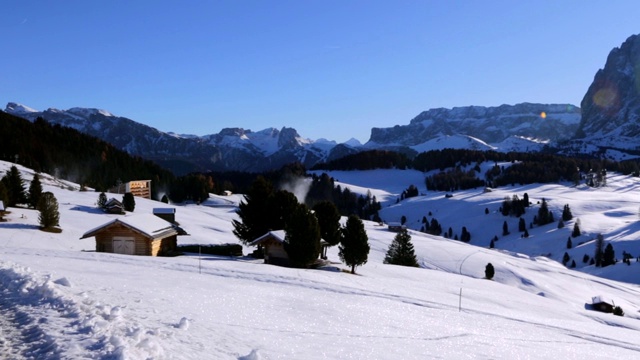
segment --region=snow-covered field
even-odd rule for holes
[[[51,234],[37,230],[37,211],[13,208],[0,228],[0,358],[21,359],[405,359],[443,358],[538,359],[542,358],[585,359],[634,358],[640,354],[640,285],[640,263],[596,269],[581,263],[583,253],[593,254],[592,235],[601,231],[620,255],[623,249],[638,256],[638,179],[611,175],[607,188],[595,189],[557,185],[513,187],[482,194],[481,190],[457,192],[448,200],[443,193],[431,193],[394,204],[398,193],[413,183],[423,190],[419,172],[377,171],[332,174],[344,185],[388,197],[381,215],[387,221],[397,221],[404,214],[411,228],[419,228],[422,217],[431,211],[445,229],[467,227],[472,234],[472,245],[411,231],[412,239],[422,268],[405,268],[381,263],[394,234],[375,223],[365,222],[371,246],[368,264],[357,268],[358,276],[345,273],[334,248],[328,254],[333,266],[317,270],[290,269],[262,264],[260,260],[193,255],[170,258],[139,257],[94,252],[94,239],[78,240],[84,232],[108,221],[112,217],[95,210],[98,193],[69,190],[75,185],[43,178],[45,191],[53,191],[60,204],[62,234]],[[567,202],[586,233],[572,250],[563,249],[573,222],[558,230],[554,224],[530,230],[531,238],[520,239],[515,218],[505,218],[497,212],[503,197],[527,192],[534,203],[545,196],[556,216]],[[180,243],[224,243],[237,241],[231,232],[235,211],[221,199],[212,199],[211,206],[177,206],[176,219],[192,236],[178,238]],[[624,318],[588,310],[586,305],[598,294],[624,308]],[[135,213],[145,213],[167,205],[137,198]],[[556,261],[566,250],[577,260],[579,271],[567,269]],[[493,281],[483,279],[485,265],[491,261],[497,271]],[[541,243],[550,246],[551,258],[536,256]],[[501,237],[502,221],[507,220],[513,235]],[[500,238],[494,250],[485,248],[495,233]],[[628,283],[592,276],[597,272],[608,278],[624,279]],[[21,168],[24,180],[31,180],[30,170]],[[1,175],[11,164],[0,162]],[[533,217],[535,206],[524,217]]]

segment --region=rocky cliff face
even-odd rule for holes
[[[566,104],[539,104],[523,103],[515,105],[504,105],[496,107],[482,107],[478,106],[458,107],[451,109],[433,109],[423,112],[413,119],[409,125],[402,126],[398,125],[392,128],[373,128],[368,146],[390,145],[415,146],[422,144],[440,136],[469,135],[481,140],[489,144],[500,143],[513,136],[554,141],[566,139],[573,137],[580,121],[580,109],[572,105]]]
[[[618,48],[614,48],[609,54],[603,69],[598,70],[591,85],[584,97],[581,104],[583,116],[576,137],[601,146],[609,146],[626,148],[638,146],[637,141],[633,141],[640,133],[640,35],[632,35]]]

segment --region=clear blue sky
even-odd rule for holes
[[[371,128],[406,124],[420,112],[432,108],[474,105],[489,106],[527,102],[579,104],[597,70],[604,66],[609,51],[639,31],[640,0],[482,1],[351,1],[347,0],[245,1],[86,1],[7,0],[2,3],[0,14],[0,108],[11,100],[41,110],[48,108],[92,107],[104,109],[166,131],[201,135],[215,133],[228,126],[256,130],[294,126],[303,137],[345,141],[352,137],[367,142]]]

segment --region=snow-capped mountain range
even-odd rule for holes
[[[630,36],[619,48],[612,49],[604,68],[598,71],[581,104],[582,108],[569,104],[543,104],[525,103],[492,107],[471,106],[449,109],[439,108],[422,112],[407,124],[386,128],[372,128],[369,142],[363,145],[354,140],[341,144],[326,139],[312,140],[304,138],[293,128],[269,128],[256,132],[239,127],[222,129],[219,133],[202,136],[166,133],[124,117],[114,115],[105,110],[81,108],[62,110],[52,108],[40,111],[12,102],[7,105],[5,112],[32,120],[41,117],[50,122],[67,126],[100,138],[130,153],[155,161],[179,174],[191,171],[230,170],[258,172],[278,168],[285,164],[297,161],[308,167],[360,151],[372,149],[392,149],[407,152],[418,152],[448,148],[462,148],[503,151],[541,151],[546,145],[564,154],[589,154],[617,159],[636,157],[639,149],[635,139],[640,133],[640,98],[639,91],[640,35]]]
[[[114,115],[105,110],[81,108],[62,110],[51,108],[44,111],[38,111],[27,106],[11,102],[6,107],[5,112],[34,121],[38,116],[52,123],[71,127],[88,134],[102,139],[132,154],[153,160],[177,173],[212,170],[264,171],[281,167],[285,164],[297,161],[309,167],[319,162],[332,160],[360,151],[374,149],[400,149],[417,152],[448,148],[465,148],[483,150],[512,151],[539,151],[546,143],[563,138],[563,134],[575,132],[579,122],[579,109],[571,105],[520,104],[515,106],[455,108],[451,110],[437,109],[422,113],[408,125],[384,129],[372,128],[371,140],[363,145],[354,139],[341,144],[325,139],[312,140],[304,138],[293,128],[269,128],[259,131],[253,131],[241,128],[226,128],[215,134],[202,136],[167,133],[124,117]],[[547,112],[546,119],[540,115]]]

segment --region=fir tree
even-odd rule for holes
[[[317,220],[314,214],[303,204],[299,204],[294,211],[290,214],[290,218],[285,227],[286,234],[284,248],[288,255],[291,264],[296,267],[305,267],[317,259],[320,253],[320,228]]]
[[[44,192],[41,196],[39,202],[36,209],[40,212],[39,216],[39,220],[40,226],[44,229],[54,227],[59,225],[59,221],[60,215],[58,209],[58,204],[57,200],[54,195],[50,192]]]
[[[339,222],[341,217],[335,205],[329,201],[322,201],[313,206],[314,213],[317,219],[320,228],[321,238],[327,242],[331,246],[337,245],[340,241],[340,224]]]
[[[571,265],[570,263],[570,268],[576,268],[576,264],[575,260],[572,260]]]
[[[495,273],[495,270],[492,264],[490,263],[488,263],[485,268],[485,278],[489,280],[490,280],[494,277]]]
[[[365,264],[367,262],[370,249],[368,241],[368,237],[363,224],[359,217],[356,215],[350,215],[345,225],[341,231],[341,243],[339,247],[339,257],[346,265],[351,266],[351,273],[355,275],[355,267]]]
[[[574,227],[571,236],[575,238],[581,235],[580,227],[578,222],[577,221],[574,225]]]
[[[526,224],[525,220],[521,217],[519,219],[518,230],[519,232],[523,232],[526,231]]]
[[[564,222],[562,218],[560,218],[558,222],[558,226],[557,224],[558,229],[560,229],[564,228]]]
[[[611,265],[615,265],[616,261],[615,256],[615,252],[611,243],[608,243],[603,252],[602,261],[602,267],[605,267]]]
[[[502,235],[504,236],[509,235],[508,225],[506,221],[504,221],[503,226],[503,231]]]
[[[407,220],[406,216],[402,215],[401,218],[401,225],[404,225],[405,224]]]
[[[41,183],[38,174],[35,174],[29,188],[28,195],[29,205],[34,208],[36,208],[43,191]]]
[[[587,264],[588,263],[590,259],[589,255],[585,254],[583,257],[583,263]]]
[[[527,229],[525,228],[523,235],[524,238],[528,238],[529,237],[529,233]]]
[[[411,237],[407,230],[403,230],[396,235],[389,247],[384,260],[384,264],[391,264],[404,266],[417,267],[419,266],[417,260],[411,240]]]
[[[566,266],[570,259],[570,257],[568,253],[566,251],[563,256],[562,261],[563,265],[565,265]]]
[[[572,242],[571,237],[568,237],[567,244],[566,242],[566,247],[567,249],[571,249],[572,247]]]
[[[550,214],[546,200],[543,197],[541,205],[538,211],[537,220],[538,225],[540,226],[553,222],[553,216],[551,215]]]
[[[596,267],[600,267],[602,264],[604,249],[604,239],[602,235],[603,234],[598,234],[595,243],[595,248],[594,255],[592,259],[592,260],[596,266]]]
[[[460,240],[467,243],[470,242],[471,238],[471,234],[470,234],[465,226],[463,226]]]
[[[7,172],[1,181],[3,182],[7,191],[7,202],[4,206],[10,207],[8,206],[14,207],[18,204],[23,204],[27,202],[27,197],[25,191],[24,182],[19,171],[14,164]]]
[[[167,195],[165,194],[164,194],[161,199],[161,203],[162,202],[166,204],[170,203],[169,202],[169,199]]]
[[[495,243],[493,239],[491,239],[489,247],[491,249],[495,248]]]
[[[272,228],[269,222],[268,214],[272,211],[269,205],[269,198],[273,191],[272,184],[260,175],[252,184],[250,188],[245,195],[244,200],[240,202],[237,212],[240,221],[234,219],[232,222],[234,228],[233,233],[243,244],[247,244],[271,230],[281,230]]]
[[[105,205],[107,201],[107,197],[105,193],[103,192],[102,191],[99,195],[97,203],[97,206],[100,208],[104,208]]]
[[[128,192],[123,195],[122,203],[125,211],[133,212],[135,208],[135,200],[134,195],[130,192]]]
[[[570,209],[569,204],[565,204],[563,209],[562,218],[563,221],[570,221],[573,217]]]
[[[4,206],[8,206],[8,192],[6,187],[3,181],[0,181],[0,201],[1,201],[6,205]]]

